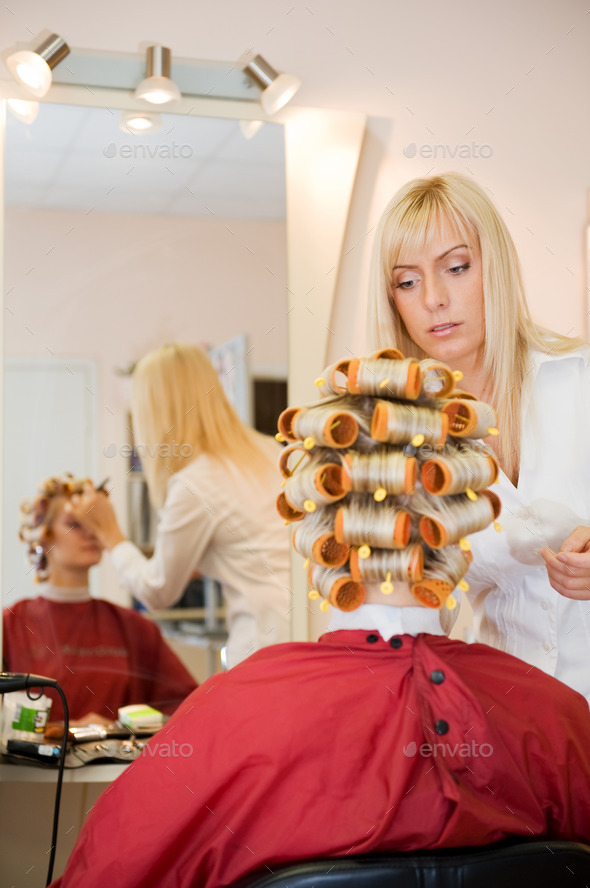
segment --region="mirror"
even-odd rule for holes
[[[295,403],[316,397],[313,380],[324,368],[329,327],[349,206],[367,118],[362,113],[291,106],[284,109],[272,119],[283,127],[285,141],[287,276],[287,354],[291,356],[288,371],[289,399]],[[111,116],[118,116],[119,111],[138,107],[130,93],[121,89],[94,88],[90,91],[83,87],[54,84],[47,97],[47,102],[105,109]],[[176,111],[176,117],[213,117],[225,120],[271,120],[262,113],[256,102],[223,100],[190,96],[182,100]],[[309,638],[305,577],[298,563],[292,570],[293,607],[291,612],[292,636],[296,641]],[[12,81],[0,81],[3,123],[6,113],[6,99],[22,97]],[[93,345],[95,355],[103,347],[109,348],[110,328],[96,329]],[[112,428],[112,417],[120,403],[110,404],[101,400],[102,415]],[[104,271],[103,285],[111,284],[116,278],[117,267],[115,262]],[[141,314],[144,308],[140,293],[136,297],[136,310]],[[8,303],[11,297],[10,291],[5,300],[5,315],[10,318]],[[0,158],[4,143],[3,124],[0,130]],[[123,398],[124,381],[119,379],[119,398]],[[78,283],[83,294],[87,280],[83,278]],[[56,322],[54,316],[47,312],[42,316]],[[118,254],[125,251],[125,244],[118,244]],[[11,591],[4,586],[2,591],[5,598]],[[6,476],[11,470],[6,460]],[[45,332],[38,324],[36,332]]]
[[[130,450],[128,370],[139,357],[166,341],[189,341],[215,347],[244,334],[247,366],[232,366],[221,376],[228,389],[243,377],[246,381],[235,403],[245,421],[251,420],[248,377],[286,378],[287,337],[284,127],[268,122],[249,140],[245,139],[236,120],[165,114],[160,132],[135,136],[118,128],[119,115],[105,108],[43,103],[32,126],[6,115],[5,183],[6,252],[5,269],[5,377],[4,432],[3,583],[5,605],[38,592],[15,536],[19,502],[45,477],[67,470],[100,481],[108,476],[111,495],[124,528],[129,528]],[[100,568],[92,572],[95,594],[128,603],[105,557]]]

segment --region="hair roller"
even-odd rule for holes
[[[322,397],[345,394],[347,390],[347,376],[350,359],[343,359],[329,366],[324,372],[321,378],[316,380],[316,384]]]
[[[411,494],[416,487],[418,463],[415,457],[406,455],[400,450],[394,453],[391,448],[381,448],[371,453],[348,452],[344,458],[350,474],[351,490],[355,492],[369,492],[374,494],[378,491],[382,491],[387,495]]]
[[[496,427],[497,421],[496,413],[493,407],[481,401],[455,398],[445,402],[442,408],[442,413],[448,417],[448,433],[457,437],[466,437],[481,438],[491,434],[490,429]]]
[[[284,491],[286,501],[294,510],[302,510],[313,511],[314,508],[307,508],[307,503],[312,503],[315,508],[320,503],[330,503],[342,499],[350,489],[350,475],[341,462],[322,462],[323,453],[320,451],[319,455],[314,458],[303,467],[296,471],[286,480]]]
[[[346,570],[339,570],[327,569],[318,565],[310,567],[309,578],[310,585],[317,589],[322,597],[334,606],[343,611],[351,611],[357,609],[365,601],[366,591],[362,583],[354,580]]]
[[[355,358],[349,362],[347,377],[347,387],[349,392],[353,394],[367,394],[383,397],[402,398],[414,401],[420,393],[422,382],[420,363],[414,359],[406,359],[390,360],[382,358],[377,359]]]
[[[439,410],[408,404],[397,404],[380,400],[376,402],[371,425],[371,434],[377,441],[395,444],[410,444],[416,435],[421,435],[424,441],[436,447],[442,446],[446,439],[448,428],[448,417]]]
[[[285,496],[285,492],[281,492],[277,498],[276,507],[279,514],[287,523],[289,523],[302,520],[305,516],[305,511],[296,509],[290,505]]]
[[[432,608],[440,608],[444,605],[454,589],[467,571],[472,558],[469,552],[465,552],[458,546],[448,546],[447,548],[429,552],[425,557],[423,577],[411,585],[411,589],[414,596],[421,605]]]
[[[379,548],[400,549],[406,547],[410,539],[411,527],[411,519],[408,511],[400,508],[384,508],[371,498],[359,496],[352,499],[337,510],[335,524],[336,539],[340,542],[357,546],[367,545]]]
[[[485,451],[479,452],[474,449],[464,453],[457,450],[426,460],[421,467],[421,482],[424,488],[429,494],[438,495],[448,495],[464,492],[468,489],[475,491],[481,490],[496,481],[499,471],[498,462],[492,453]]]
[[[288,408],[280,414],[278,421],[279,430],[286,441],[293,443],[300,440],[311,439],[311,447],[315,444],[337,448],[351,447],[358,435],[359,427],[357,419],[351,412],[344,410],[335,410],[333,406],[320,404],[319,406],[304,408]]]
[[[455,377],[450,367],[443,363],[428,358],[420,361],[420,366],[422,374],[422,393],[429,398],[446,398],[455,390]]]
[[[371,356],[374,359],[397,360],[404,360],[405,358],[404,354],[396,348],[383,348],[376,352]]]
[[[293,534],[293,544],[296,551],[304,557],[312,560],[317,564],[325,567],[338,568],[343,566],[349,560],[350,546],[337,541],[334,532],[334,514],[327,508],[310,515],[307,521],[297,526]]]
[[[417,511],[424,510],[419,521],[420,534],[428,546],[434,549],[440,549],[484,528],[498,517],[501,508],[499,498],[490,490],[482,490],[474,500],[462,495],[433,499],[428,502],[422,499],[416,506]]]
[[[392,580],[403,581],[415,581],[421,579],[423,574],[424,560],[422,546],[418,543],[414,543],[401,550],[373,549],[367,558],[361,558],[357,548],[352,549],[350,553],[350,574],[355,581],[380,582],[390,573]]]
[[[288,446],[282,449],[278,464],[280,472],[284,478],[288,478],[296,472],[300,465],[305,465],[311,458],[311,453],[298,443],[298,444]]]

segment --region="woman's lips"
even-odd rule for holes
[[[435,336],[439,337],[443,337],[450,334],[453,330],[459,326],[459,324],[452,322],[447,322],[449,323],[434,325],[429,331],[429,333]]]

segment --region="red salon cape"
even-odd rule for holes
[[[21,601],[4,611],[3,648],[4,671],[28,672],[57,679],[65,693],[71,719],[78,719],[93,711],[115,721],[119,707],[134,703],[148,703],[163,711],[172,711],[198,684],[164,640],[158,627],[139,613],[103,600],[93,599],[80,602],[57,602],[40,597]],[[51,688],[44,691],[53,700],[50,721],[63,719],[63,708],[58,694]]]
[[[135,762],[105,791],[87,819],[62,878],[55,883],[63,888],[122,888],[168,886],[176,888],[220,888],[259,868],[316,856],[342,856],[367,852],[481,845],[512,836],[590,839],[590,713],[584,697],[526,663],[486,646],[427,635],[394,637],[388,644],[372,631],[338,631],[314,643],[289,643],[263,649],[227,673],[214,675],[185,701]]]

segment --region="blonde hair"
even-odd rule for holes
[[[18,533],[20,539],[27,544],[26,557],[34,569],[35,582],[45,582],[49,576],[49,568],[44,545],[51,539],[51,527],[60,507],[74,494],[83,492],[84,485],[88,479],[77,479],[70,473],[65,473],[60,476],[50,477],[38,485],[38,494],[23,500],[20,505]]]
[[[493,382],[491,399],[499,414],[499,456],[505,472],[512,478],[519,466],[522,386],[528,369],[527,362],[530,349],[546,350],[550,347],[553,353],[563,353],[581,346],[582,340],[565,337],[536,325],[532,320],[525,296],[519,259],[508,229],[490,199],[474,181],[456,172],[410,181],[395,194],[381,218],[376,234],[371,265],[368,325],[372,348],[391,346],[399,349],[406,355],[425,357],[424,353],[411,339],[395,307],[392,286],[392,270],[403,252],[421,250],[428,246],[441,220],[448,220],[460,235],[481,250],[485,327],[485,337],[482,375]]]
[[[259,474],[268,469],[269,459],[263,448],[264,437],[244,424],[227,398],[213,365],[203,349],[190,344],[167,344],[143,357],[136,366],[132,380],[132,418],[136,445],[139,451],[151,498],[157,508],[164,504],[169,478],[202,453],[232,462]]]

